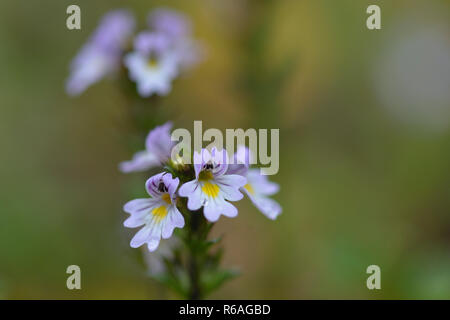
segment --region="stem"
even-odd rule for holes
[[[202,295],[203,296],[200,283],[201,267],[198,254],[196,247],[193,243],[199,240],[205,240],[200,238],[202,237],[201,232],[201,226],[204,219],[199,211],[194,213],[191,213],[190,226],[189,232],[188,236],[190,245],[189,247],[188,270],[189,272],[190,282],[189,299],[196,300],[201,299]]]

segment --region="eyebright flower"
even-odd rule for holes
[[[148,19],[148,24],[150,28],[156,31],[164,33],[173,38],[178,38],[190,36],[191,31],[191,27],[189,22],[187,18],[182,14],[170,9],[160,8],[161,9],[156,9],[149,14]]]
[[[243,146],[240,146],[234,156],[234,164],[229,166],[227,173],[232,174],[238,174],[247,178],[247,182],[240,190],[245,193],[256,207],[268,218],[274,220],[282,211],[281,206],[274,200],[268,197],[279,191],[279,185],[269,181],[267,176],[261,174],[259,169],[250,169],[249,167],[253,157],[249,149]]]
[[[171,173],[160,173],[148,179],[146,183],[146,189],[151,198],[143,199],[135,199],[125,204],[124,211],[131,215],[124,223],[125,227],[133,228],[143,226],[132,239],[130,243],[130,247],[137,248],[146,243],[150,253],[156,250],[160,242],[161,238],[166,239],[170,238],[175,228],[183,228],[185,223],[183,217],[176,206],[176,192],[179,182],[178,178],[173,179]]]
[[[151,30],[165,35],[170,41],[171,50],[178,60],[178,67],[180,71],[185,71],[202,60],[203,56],[203,49],[200,43],[192,38],[191,31],[191,24],[188,18],[184,15],[173,10],[161,8],[151,12],[148,17],[148,24]]]
[[[170,133],[172,126],[172,122],[168,122],[163,125],[156,127],[150,131],[146,139],[146,150],[140,151],[133,156],[132,160],[123,162],[119,166],[120,170],[125,173],[148,170],[153,167],[159,166],[170,158],[172,148],[174,143],[171,139]]]
[[[236,174],[244,176],[246,176],[247,172],[248,169],[253,158],[253,157],[248,148],[244,146],[239,146],[237,152],[233,155],[233,159],[232,160],[228,166],[227,173],[230,174]]]
[[[103,17],[97,29],[73,60],[70,67],[71,73],[66,83],[66,90],[69,95],[77,95],[81,93],[88,87],[117,70],[121,62],[121,56],[128,40],[134,31],[135,23],[134,19],[130,12],[123,10],[116,10],[108,13]]]
[[[194,161],[195,179],[182,185],[178,192],[181,197],[188,197],[187,206],[189,210],[195,211],[203,207],[203,211],[205,218],[211,222],[217,221],[222,214],[228,217],[235,217],[238,213],[237,209],[229,201],[237,201],[243,199],[243,194],[238,190],[246,184],[246,178],[242,176],[234,174],[226,174],[228,157],[225,150],[219,151],[214,147],[210,152],[206,149],[202,149],[200,153],[194,151]]]
[[[126,55],[124,59],[124,63],[129,70],[129,75],[131,79],[137,83],[137,89],[139,94],[143,97],[148,97],[155,93],[159,95],[166,95],[170,92],[172,80],[178,75],[178,58],[171,48],[169,40],[165,34],[153,32],[142,32],[136,38],[134,44],[134,51]]]

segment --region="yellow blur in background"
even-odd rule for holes
[[[173,89],[158,108],[149,103],[148,110],[154,109],[155,119],[173,120],[176,127],[192,129],[194,120],[202,120],[205,128],[280,128],[280,172],[270,178],[280,184],[282,190],[274,197],[283,207],[283,214],[274,222],[267,219],[246,199],[238,203],[239,215],[236,219],[221,218],[214,230],[215,235],[224,234],[225,266],[238,266],[242,274],[210,297],[221,299],[391,299],[450,299],[450,71],[449,2],[436,0],[339,0],[210,0],[50,1],[1,1],[0,7],[0,298],[7,299],[133,299],[174,298],[149,279],[136,258],[142,251],[128,247],[132,232],[121,226],[127,215],[120,209],[134,192],[143,192],[143,176],[119,174],[118,163],[131,157],[133,151],[126,142],[130,131],[125,98],[114,81],[101,81],[76,98],[69,98],[63,90],[69,63],[107,10],[125,7],[133,11],[142,25],[149,10],[162,6],[179,10],[192,19],[195,37],[205,44],[206,60],[175,82]],[[82,290],[66,289],[66,267],[73,264],[81,266]],[[80,5],[82,30],[66,29],[66,7],[71,4]],[[381,7],[382,30],[368,30],[366,8],[372,3]],[[366,267],[375,264],[381,267],[381,290],[366,289]]]

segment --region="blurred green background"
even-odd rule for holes
[[[276,222],[268,220],[246,200],[237,203],[240,213],[237,219],[222,218],[213,232],[225,235],[225,266],[238,266],[243,274],[210,297],[221,299],[347,299],[425,298],[450,299],[450,72],[449,1],[377,0],[300,0],[110,1],[36,1],[0,1],[0,298],[139,299],[167,297],[154,282],[148,281],[135,256],[139,251],[128,246],[132,233],[121,226],[127,215],[120,208],[131,197],[129,189],[144,186],[142,175],[121,175],[116,164],[131,157],[133,151],[125,140],[130,131],[127,115],[127,102],[114,81],[102,81],[77,98],[69,98],[63,89],[69,63],[107,10],[129,7],[143,23],[149,10],[162,5],[182,11],[192,19],[195,37],[205,43],[207,59],[184,77],[176,80],[172,93],[155,109],[155,119],[173,119],[176,127],[192,128],[193,120],[203,120],[203,128],[280,128],[280,173],[270,178],[281,185],[281,192],[275,196],[285,210]],[[382,9],[382,30],[371,31],[366,28],[366,7],[377,3]],[[65,27],[67,5],[79,4],[82,14],[82,30],[69,30]],[[74,263],[82,269],[82,290],[67,290],[65,268]],[[366,267],[372,264],[381,266],[381,290],[366,289]]]

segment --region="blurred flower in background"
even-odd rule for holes
[[[167,95],[171,89],[171,83],[178,73],[178,55],[171,49],[170,42],[166,35],[160,33],[144,32],[138,35],[135,40],[134,51],[126,55],[124,62],[129,71],[130,78],[137,83],[137,91],[143,97],[148,97],[155,93],[159,95]]]
[[[77,95],[83,92],[86,88],[100,80],[104,77],[118,70],[120,66],[122,54],[129,37],[131,36],[134,30],[135,24],[134,18],[130,12],[126,10],[118,10],[107,13],[102,19],[99,26],[92,36],[82,48],[73,61],[70,67],[71,73],[66,83],[66,90],[69,95]]]
[[[191,33],[191,24],[187,17],[170,9],[160,8],[161,9],[156,9],[151,12],[148,17],[148,26],[152,29],[167,36],[170,40],[173,52],[177,58],[180,70],[185,70],[198,63],[204,55],[202,45],[193,39]]]
[[[447,129],[450,124],[450,43],[449,30],[446,21],[440,19],[437,10],[432,19],[425,19],[421,13],[410,14],[399,18],[399,22],[394,24],[392,31],[387,35],[389,39],[386,45],[381,51],[374,72],[374,84],[377,97],[385,108],[400,121],[433,130],[441,131]]]
[[[164,8],[155,9],[155,10],[149,14],[148,19],[148,24],[150,28],[154,30],[165,34],[173,39],[178,39],[191,36],[191,27],[190,23],[187,18],[183,15],[172,10]]]
[[[130,12],[122,9],[109,12],[102,19],[99,26],[93,35],[83,47],[73,61],[70,68],[71,72],[66,84],[66,90],[69,95],[79,95],[91,85],[118,70],[122,63],[129,69],[129,76],[131,80],[137,83],[137,90],[140,96],[148,97],[154,94],[166,95],[170,92],[172,81],[183,72],[200,61],[202,55],[199,43],[191,38],[191,28],[189,20],[185,16],[168,9],[156,9],[149,14],[147,26],[151,29],[139,33],[132,42],[135,25],[135,19]],[[123,57],[125,52],[130,50],[129,43],[134,43],[133,51]]]

